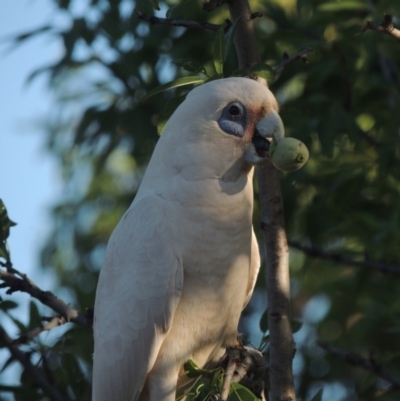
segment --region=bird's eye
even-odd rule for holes
[[[240,115],[241,111],[239,107],[235,105],[231,105],[233,106],[230,106],[228,110],[229,114],[233,117],[236,117]]]
[[[221,116],[218,121],[220,127],[225,133],[241,137],[243,136],[245,131],[246,125],[246,110],[243,104],[238,101],[234,101],[225,106]]]

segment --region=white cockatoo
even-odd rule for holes
[[[134,201],[114,231],[109,242],[96,293],[94,320],[94,336],[93,401],[174,401],[178,390],[187,380],[183,372],[183,363],[192,358],[199,367],[212,366],[223,355],[226,347],[237,344],[237,328],[241,312],[251,297],[260,265],[259,251],[252,225],[253,199],[253,166],[264,163],[267,158],[265,150],[266,138],[282,138],[284,133],[275,98],[266,86],[247,78],[229,78],[210,82],[195,88],[170,118],[156,147]]]

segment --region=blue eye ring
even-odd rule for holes
[[[239,137],[243,137],[245,132],[246,124],[246,110],[244,106],[238,101],[234,101],[227,104],[224,109],[221,116],[218,121],[220,127],[225,133]]]

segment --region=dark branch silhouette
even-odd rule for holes
[[[206,22],[189,21],[183,20],[176,20],[168,18],[161,18],[145,14],[136,9],[134,10],[138,18],[155,25],[164,25],[182,27],[190,28],[203,29],[210,30],[216,32],[220,27],[220,25],[213,24]]]
[[[317,344],[323,349],[327,352],[346,362],[351,365],[359,367],[371,372],[390,383],[391,383],[393,388],[400,389],[400,379],[384,368],[382,367],[372,358],[367,359],[356,353],[347,351],[340,349],[322,341],[318,341]]]
[[[289,241],[289,246],[297,249],[303,252],[309,256],[331,261],[334,262],[354,267],[371,269],[377,271],[379,271],[383,273],[392,274],[396,276],[400,276],[400,266],[383,262],[378,262],[369,260],[365,260],[359,261],[353,259],[347,258],[340,254],[336,253],[331,253],[324,250],[314,245],[303,245],[298,242],[294,241]]]
[[[31,377],[36,385],[38,385],[49,398],[52,401],[65,401],[66,399],[55,386],[52,385],[46,377],[37,366],[33,365],[28,355],[20,350],[17,346],[13,345],[13,342],[4,329],[0,325],[0,344],[8,348],[13,358],[20,362],[23,367],[24,367]]]
[[[383,33],[393,38],[397,41],[400,42],[400,30],[394,27],[393,23],[392,22],[392,15],[388,14],[384,14],[384,17],[382,23],[378,24],[374,22],[370,21],[368,21],[364,24],[362,29],[360,33],[363,33],[369,30],[371,30]]]
[[[277,65],[274,69],[275,74],[280,74],[286,66],[294,61],[300,60],[307,64],[308,61],[307,54],[315,50],[312,48],[306,48],[298,53],[291,57],[285,52],[282,59],[281,63]]]
[[[24,274],[19,272],[13,268],[5,270],[0,268],[0,288],[7,288],[6,294],[11,294],[18,291],[24,292],[28,294],[50,308],[65,319],[65,322],[71,322],[87,328],[92,328],[92,323],[90,316],[82,315],[80,312],[66,304],[62,299],[58,298],[50,291],[43,291]]]

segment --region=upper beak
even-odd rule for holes
[[[254,133],[251,141],[253,146],[250,145],[245,155],[245,159],[249,164],[256,165],[265,164],[268,160],[268,152],[271,139],[278,141],[284,137],[284,128],[283,123],[278,113],[273,109],[262,119],[256,124]]]
[[[260,120],[256,125],[256,129],[259,135],[264,138],[270,138],[278,141],[284,137],[284,126],[282,121],[278,113],[273,109],[272,109],[267,116]]]

